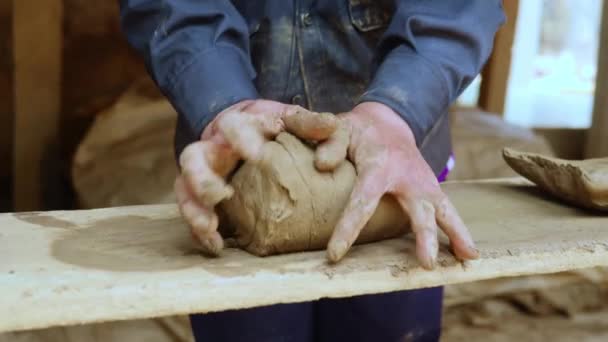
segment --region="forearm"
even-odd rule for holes
[[[150,74],[160,89],[174,106],[188,130],[199,136],[205,126],[222,110],[242,100],[257,98],[258,94],[252,81],[255,76],[255,71],[250,61],[248,28],[244,20],[229,1],[155,0],[121,0],[121,23],[129,42],[142,56]]]
[[[378,57],[379,64],[372,81],[367,90],[361,97],[360,102],[380,102],[391,108],[405,120],[419,143],[447,111],[449,106],[480,72],[491,52],[495,33],[504,20],[504,15],[499,1],[489,0],[462,0],[446,1],[438,0],[401,1],[379,46]]]

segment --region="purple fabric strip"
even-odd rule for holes
[[[453,155],[452,153],[449,158],[446,166],[443,171],[442,171],[438,177],[438,181],[441,183],[446,181],[449,174],[452,169],[453,169],[455,162]]]

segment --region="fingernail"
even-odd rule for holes
[[[433,257],[431,256],[427,256],[424,260],[422,264],[423,267],[428,270],[431,270],[435,268],[435,261]]]
[[[339,167],[341,161],[338,161],[332,160],[328,158],[324,158],[322,159],[317,159],[315,162],[315,166],[318,171],[323,172],[329,172],[333,171]]]
[[[233,195],[234,191],[232,187],[216,182],[206,181],[201,184],[201,189],[202,193],[200,197],[201,203],[206,207],[213,207],[222,201],[229,198]]]
[[[337,242],[332,243],[328,250],[328,253],[330,261],[335,262],[339,261],[346,254],[348,246],[346,242],[342,240],[335,241]]]
[[[209,237],[201,240],[201,244],[204,252],[210,255],[215,257],[219,255],[223,247],[223,242],[220,237],[220,239],[219,240],[213,237]]]
[[[438,241],[435,237],[431,239],[427,240],[427,249],[429,253],[426,258],[426,267],[429,269],[434,269],[436,260],[438,253]]]
[[[476,248],[472,246],[469,246],[469,251],[470,251],[472,256],[474,257],[472,258],[478,258],[480,255],[480,251]]]

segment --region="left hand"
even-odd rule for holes
[[[320,141],[332,141],[338,124],[336,117],[327,113],[312,113],[300,107],[262,99],[242,101],[219,113],[204,130],[199,140],[188,145],[181,153],[179,159],[181,172],[176,178],[174,187],[180,212],[190,227],[192,236],[202,251],[210,255],[218,255],[223,247],[223,240],[218,230],[219,220],[214,207],[224,199],[230,197],[234,190],[226,182],[226,178],[237,166],[239,160],[247,160],[254,163],[259,160],[265,142],[285,130],[305,140]],[[345,145],[343,150],[330,149],[323,153],[317,153],[316,164],[320,169],[333,169],[346,157]]]
[[[460,259],[473,259],[479,257],[472,238],[453,205],[442,191],[435,175],[420,153],[410,128],[395,112],[384,104],[373,102],[366,102],[358,105],[350,112],[339,115],[350,136],[350,142],[348,148],[348,157],[357,170],[357,179],[344,213],[335,228],[328,245],[328,258],[333,262],[339,261],[347,252],[375,211],[382,196],[386,194],[393,195],[410,219],[411,227],[416,237],[416,246],[417,256],[424,268],[433,269],[438,253],[438,228],[442,229],[448,237],[456,257]],[[332,141],[328,141],[319,148],[326,149],[341,148],[332,146]]]

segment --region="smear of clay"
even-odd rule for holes
[[[317,270],[331,278],[335,275],[357,272],[363,268],[370,270],[388,269],[395,277],[419,266],[416,262],[400,256],[392,260],[382,256],[381,250],[387,249],[387,245],[381,246],[369,263],[363,266],[351,260],[345,260],[339,267],[322,262],[310,263],[311,257],[309,253],[294,253],[289,256],[290,261],[280,268],[269,258],[258,258],[248,259],[244,263],[242,252],[235,249],[226,249],[220,258],[209,258],[201,256],[191,238],[186,224],[181,217],[165,218],[152,218],[132,215],[120,216],[78,224],[46,215],[29,213],[14,215],[21,220],[41,227],[64,228],[69,227],[70,229],[60,233],[51,245],[51,256],[64,263],[90,269],[119,272],[156,272],[169,271],[194,267],[203,269],[207,272],[225,277],[240,277],[252,275],[258,272],[271,269],[283,274],[306,273]],[[404,256],[413,252],[415,245],[413,238],[409,238],[407,246],[401,241],[395,241],[391,246],[400,250]],[[289,215],[290,211],[277,209],[274,217],[280,220],[280,215]],[[440,257],[450,262],[456,262],[448,252],[444,251]],[[288,208],[295,199],[290,198],[288,192],[283,193],[287,200],[284,207]],[[362,251],[354,247],[350,254],[355,256]]]
[[[74,224],[73,222],[57,218],[57,217],[42,213],[36,212],[25,212],[21,213],[17,213],[13,214],[14,217],[24,222],[41,226],[54,228],[73,229],[78,228],[78,225]]]
[[[608,158],[592,159],[577,161],[566,160],[544,156],[538,154],[521,152],[510,149],[503,149],[503,158],[513,170],[536,184],[545,191],[570,203],[581,207],[608,211]]]
[[[204,259],[195,249],[185,224],[181,218],[157,219],[138,216],[120,216],[109,219],[94,221],[85,228],[67,232],[52,243],[51,250],[52,256],[63,262],[83,267],[113,271],[155,271],[172,270],[190,267],[200,264]]]
[[[230,226],[230,231],[234,231],[239,246],[254,254],[261,256],[293,252],[324,249],[347,203],[356,178],[355,169],[349,161],[343,161],[333,172],[319,172],[314,165],[314,150],[289,133],[281,133],[275,140],[265,144],[261,161],[257,163],[245,163],[235,174],[230,181],[236,192],[233,197],[221,203],[222,216],[226,225]],[[390,196],[385,196],[370,221],[360,234],[357,243],[371,242],[403,235],[408,229],[407,219],[396,201]]]

